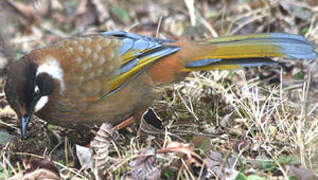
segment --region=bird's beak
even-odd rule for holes
[[[34,110],[34,108],[36,104],[40,98],[40,96],[39,96],[35,98],[34,98],[32,102],[29,107],[29,111],[26,111],[26,114],[25,114],[20,117],[21,127],[21,135],[22,139],[26,139],[26,135],[27,129],[29,123]]]
[[[21,135],[22,139],[26,139],[26,138],[25,134],[26,136],[27,127],[30,121],[31,115],[24,115],[20,117],[21,127]]]

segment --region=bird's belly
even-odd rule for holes
[[[96,101],[90,102],[79,102],[72,100],[66,102],[65,97],[61,96],[56,97],[53,103],[49,101],[48,106],[36,113],[37,116],[51,124],[53,124],[73,128],[79,128],[84,126],[89,127],[98,126],[105,122],[113,124],[117,124],[132,116],[136,118],[140,118],[140,114],[153,103],[155,96],[151,85],[147,79],[147,75],[143,74],[137,78],[128,83],[127,85],[112,95],[107,97],[103,97]]]

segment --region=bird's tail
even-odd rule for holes
[[[265,65],[273,65],[277,63],[269,58],[272,57],[279,57],[291,59],[306,59],[311,60],[317,58],[317,55],[312,45],[302,36],[283,33],[269,33],[265,34],[254,34],[215,38],[195,43],[188,43],[186,42],[180,43],[181,49],[176,55],[181,60],[185,67],[181,71],[185,72],[189,71],[210,70],[218,69],[222,70]]]

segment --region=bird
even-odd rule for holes
[[[157,99],[156,87],[181,81],[192,71],[227,70],[267,65],[277,65],[273,57],[293,59],[312,60],[318,58],[313,45],[309,43],[304,36],[285,33],[265,33],[229,36],[225,37],[211,38],[199,41],[182,40],[178,41],[157,38],[120,31],[109,31],[72,37],[60,40],[46,47],[34,50],[22,57],[17,61],[10,63],[5,86],[5,93],[8,103],[16,113],[21,125],[21,136],[25,139],[28,126],[32,115],[34,114],[50,124],[73,128],[95,127],[104,123],[116,125],[129,120],[138,120],[145,111]]]

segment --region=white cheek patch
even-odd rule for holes
[[[34,112],[36,112],[40,110],[45,106],[48,101],[48,96],[44,96],[40,98],[36,104],[34,108]]]
[[[36,93],[40,92],[39,91],[39,88],[36,84],[34,91]]]
[[[60,64],[55,58],[51,57],[47,57],[46,61],[38,67],[36,75],[37,76],[41,73],[46,73],[53,77],[54,79],[58,79],[60,83],[61,90],[64,91],[65,85],[64,86],[63,74],[63,70],[60,65]]]

